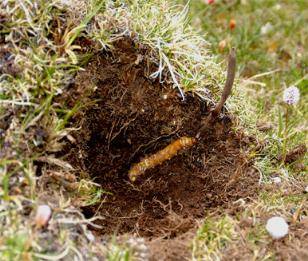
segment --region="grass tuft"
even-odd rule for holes
[[[234,222],[231,217],[227,216],[221,217],[207,217],[202,226],[198,229],[197,234],[193,242],[192,259],[195,260],[219,260],[222,256],[221,251],[226,248],[229,242],[235,239],[234,237],[235,233]]]

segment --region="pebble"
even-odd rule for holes
[[[284,218],[277,216],[269,218],[266,225],[266,229],[271,236],[275,239],[279,239],[282,238],[288,234],[288,225]]]
[[[47,225],[49,220],[50,220],[52,212],[50,207],[47,205],[39,205],[37,209],[35,219],[35,223],[37,226],[38,227],[43,227]]]
[[[272,180],[272,182],[276,184],[280,184],[282,180],[281,179],[280,177],[273,177]]]

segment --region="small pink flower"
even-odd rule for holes
[[[209,4],[209,5],[214,3],[216,1],[214,0],[205,0],[206,3]]]

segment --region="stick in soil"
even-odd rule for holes
[[[228,97],[230,96],[233,84],[235,78],[236,66],[236,53],[235,48],[232,48],[229,54],[228,59],[227,79],[219,102],[211,112],[203,121],[201,128],[200,128],[198,134],[197,132],[196,138],[200,137],[201,133],[205,132],[209,127],[213,125],[214,121],[216,120],[222,109]]]
[[[145,158],[138,163],[133,165],[128,174],[130,180],[133,182],[140,176],[144,174],[147,169],[153,168],[172,158],[174,156],[180,151],[188,148],[195,144],[196,140],[195,138],[189,137],[185,137],[185,136],[176,140],[161,150],[154,154],[150,156]]]
[[[211,114],[211,118],[214,119],[218,116],[222,109],[228,97],[230,96],[235,77],[236,67],[236,53],[235,48],[232,48],[229,55],[228,60],[227,78],[226,81],[221,98],[219,102],[214,109]]]

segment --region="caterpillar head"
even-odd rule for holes
[[[139,169],[138,165],[134,165],[136,166],[133,166],[130,170],[128,174],[128,176],[131,182],[135,182],[137,178],[140,174],[140,167]]]

